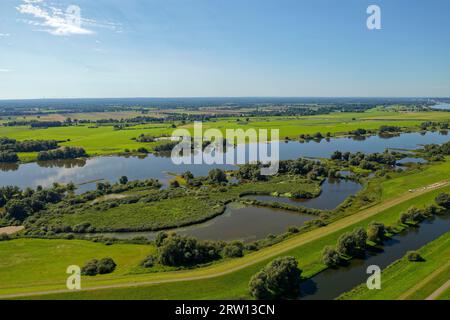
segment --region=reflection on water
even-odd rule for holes
[[[365,282],[369,276],[366,272],[368,266],[372,265],[376,265],[383,269],[395,261],[401,258],[410,250],[416,250],[428,243],[436,239],[450,230],[450,215],[438,217],[423,223],[417,228],[411,228],[400,234],[385,242],[383,249],[379,252],[371,252],[367,254],[365,259],[354,259],[347,266],[334,269],[328,269],[314,277],[302,283],[301,288],[302,295],[299,299],[312,300],[329,300],[334,299],[358,285]]]
[[[301,226],[307,221],[314,219],[315,217],[310,215],[300,214],[277,209],[247,206],[244,207],[237,204],[229,204],[224,214],[217,217],[205,223],[195,225],[187,227],[170,230],[183,235],[192,236],[199,239],[206,240],[221,240],[225,241],[240,240],[248,242],[258,240],[266,237],[270,234],[282,234],[289,226]],[[101,235],[123,239],[131,239],[137,237],[145,237],[152,240],[156,237],[157,232],[137,232],[133,233],[106,233]]]
[[[64,168],[69,169],[79,167],[84,167],[86,164],[87,159],[67,159],[65,160],[59,160],[43,161],[39,161],[38,160],[37,165],[42,168]]]
[[[19,164],[15,163],[0,163],[0,171],[5,171],[3,172],[12,171],[17,171],[19,168]]]
[[[245,198],[261,201],[278,202],[310,208],[325,210],[333,210],[348,198],[349,196],[354,195],[363,188],[360,184],[350,180],[345,180],[327,179],[322,186],[322,192],[320,196],[312,199],[295,199],[282,197],[266,196],[246,196]]]
[[[116,182],[123,174],[131,180],[154,178],[166,182],[170,179],[167,172],[182,173],[189,170],[196,176],[205,176],[211,169],[218,168],[229,170],[237,168],[231,165],[174,165],[170,158],[153,155],[149,155],[142,159],[135,157],[100,157],[79,161],[64,161],[40,163],[30,163],[17,166],[18,165],[3,164],[0,168],[0,185],[16,185],[22,188],[39,186],[50,186],[53,182],[82,184],[91,181],[105,180]],[[295,141],[280,144],[280,160],[295,159],[300,157],[329,158],[332,153],[337,150],[344,152],[363,152],[367,153],[382,152],[387,148],[408,149],[415,149],[421,145],[434,143],[439,144],[449,141],[449,137],[436,132],[424,134],[416,133],[410,133],[386,139],[375,136],[368,137],[363,141],[348,138],[324,139],[320,141],[300,142]],[[79,192],[95,189],[95,183],[81,185]]]

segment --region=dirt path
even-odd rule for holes
[[[24,230],[24,226],[13,226],[11,227],[6,227],[0,228],[0,234],[6,234],[11,235],[20,231]]]
[[[448,262],[448,263],[443,266],[442,266],[433,272],[424,279],[402,294],[398,299],[399,300],[405,300],[410,296],[432,281],[438,276],[445,271],[450,267],[450,262]]]
[[[195,270],[142,275],[141,279],[127,277],[111,279],[116,284],[106,285],[96,285],[91,282],[91,287],[84,288],[83,291],[90,291],[106,289],[134,287],[176,282],[208,279],[229,274],[271,258],[293,249],[299,246],[304,245],[352,225],[360,222],[390,208],[419,196],[440,188],[450,185],[450,180],[445,180],[437,184],[436,183],[427,187],[411,191],[400,196],[389,200],[341,219],[329,225],[292,238],[267,248],[245,256],[242,258]],[[46,291],[13,294],[0,296],[0,299],[23,297],[38,295],[52,294],[74,292],[67,290],[50,290]],[[125,283],[116,283],[123,280]]]
[[[445,284],[435,291],[435,292],[425,299],[426,300],[435,300],[437,298],[449,288],[450,288],[450,280],[448,280]]]

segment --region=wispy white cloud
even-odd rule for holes
[[[10,34],[8,33],[0,33],[0,37],[10,37]]]
[[[33,19],[23,20],[27,24],[37,27],[37,31],[44,31],[57,36],[84,35],[89,35],[95,32],[90,28],[105,28],[117,32],[121,32],[121,25],[109,22],[101,23],[95,20],[82,18],[58,8],[49,5],[43,0],[22,0],[23,2],[16,8],[20,13],[32,16]]]
[[[12,71],[10,69],[6,69],[0,68],[0,73],[8,73]]]

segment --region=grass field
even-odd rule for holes
[[[365,300],[376,300],[380,299],[387,300],[405,299],[412,300],[424,300],[432,294],[450,279],[450,231],[443,236],[423,247],[418,251],[425,261],[421,262],[410,262],[406,257],[397,261],[387,268],[382,271],[382,290],[368,290],[366,285],[362,285],[343,295],[340,299]]]
[[[117,244],[109,246],[104,244],[85,241],[69,240],[18,239],[20,240],[0,242],[0,290],[10,287],[22,287],[31,288],[48,284],[65,283],[67,277],[66,270],[69,265],[76,265],[83,266],[88,260],[111,257],[118,265],[113,277],[122,276],[132,271],[144,258],[155,250],[154,246],[144,245],[139,245]],[[95,277],[97,279],[107,279],[112,275],[102,275]]]
[[[337,135],[344,134],[351,130],[360,128],[371,129],[377,129],[383,125],[391,125],[405,127],[416,127],[425,121],[443,121],[450,120],[450,112],[409,112],[379,111],[374,109],[363,113],[335,113],[327,115],[298,117],[251,117],[249,122],[242,121],[238,123],[234,117],[221,119],[204,123],[204,130],[214,128],[222,130],[229,129],[280,129],[280,139],[287,137],[296,139],[301,134],[313,134],[317,132],[324,134],[328,132]],[[171,135],[173,131],[169,122],[160,124],[152,124],[138,125],[121,130],[116,130],[111,126],[101,126],[97,128],[91,128],[87,125],[42,129],[32,129],[23,126],[15,127],[0,127],[0,137],[5,136],[19,140],[34,139],[53,139],[61,141],[71,140],[61,145],[84,147],[90,155],[108,155],[120,153],[126,149],[133,150],[143,147],[151,149],[158,143],[140,143],[130,140],[142,134],[153,136]],[[36,154],[20,154],[22,161],[31,161],[35,159]],[[193,124],[188,124],[180,127],[192,130]]]
[[[193,196],[169,199],[147,203],[140,203],[122,205],[103,211],[99,211],[92,209],[85,210],[72,214],[53,215],[46,221],[48,225],[59,225],[74,226],[84,223],[90,223],[97,231],[110,232],[119,230],[136,231],[145,231],[156,230],[164,228],[172,228],[182,226],[203,220],[223,212],[223,205],[213,201]]]
[[[120,286],[116,288],[41,296],[38,298],[99,299],[182,299],[187,297],[194,299],[249,298],[247,291],[247,285],[250,277],[276,256],[292,255],[298,259],[300,267],[304,270],[304,276],[311,276],[326,267],[321,263],[321,251],[325,245],[333,245],[341,234],[357,227],[366,227],[370,222],[375,220],[389,225],[396,222],[401,212],[412,205],[421,206],[430,204],[436,195],[441,192],[450,192],[450,186],[432,190],[423,190],[412,193],[408,193],[387,201],[380,205],[367,209],[322,228],[298,236],[263,250],[247,255],[243,258],[226,261],[207,267],[190,271],[172,272],[142,275],[135,275],[103,281],[85,282],[85,287],[96,285],[103,286]],[[32,290],[16,288],[0,289],[0,295],[14,293]],[[55,284],[47,286],[41,286],[41,290],[63,289],[62,285]],[[133,287],[132,283],[141,283],[152,282],[152,284]],[[158,282],[171,281],[167,283],[153,283]],[[1,269],[0,277],[3,277]],[[121,285],[126,287],[120,289]],[[198,290],[199,286],[203,290]]]

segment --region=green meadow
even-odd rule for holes
[[[376,130],[385,125],[399,126],[412,129],[426,121],[450,121],[450,112],[410,112],[382,111],[374,109],[361,113],[333,113],[328,115],[296,117],[251,117],[248,122],[243,118],[232,117],[212,120],[204,123],[202,128],[206,130],[212,128],[220,130],[224,133],[226,129],[280,129],[280,139],[288,138],[297,139],[300,134],[313,134],[319,132],[325,134],[329,132],[334,135],[345,134],[349,131],[361,128]],[[90,125],[83,125],[64,127],[33,129],[26,126],[10,127],[0,126],[0,137],[5,136],[19,140],[36,139],[52,139],[60,141],[71,140],[60,144],[64,146],[76,146],[83,147],[91,155],[110,155],[120,153],[126,149],[135,150],[143,146],[150,150],[159,143],[141,143],[131,140],[142,134],[153,136],[171,135],[174,129],[171,127],[172,123],[156,123],[132,126],[121,130],[114,130],[113,125],[104,125],[97,127]],[[20,154],[22,161],[31,161],[35,158],[36,154]],[[179,127],[193,132],[193,124],[183,125],[176,123]]]
[[[148,245],[140,245],[118,244],[109,246],[101,243],[79,240],[59,240],[37,239],[19,239],[17,240],[0,242],[0,291],[13,287],[18,288],[22,287],[31,288],[39,286],[58,283],[64,285],[67,278],[66,270],[68,266],[73,265],[83,266],[88,260],[110,257],[116,262],[118,266],[114,273],[114,277],[118,277],[123,276],[131,272],[148,255],[155,251],[155,247]],[[112,275],[103,275],[95,277],[98,279],[106,279]]]

